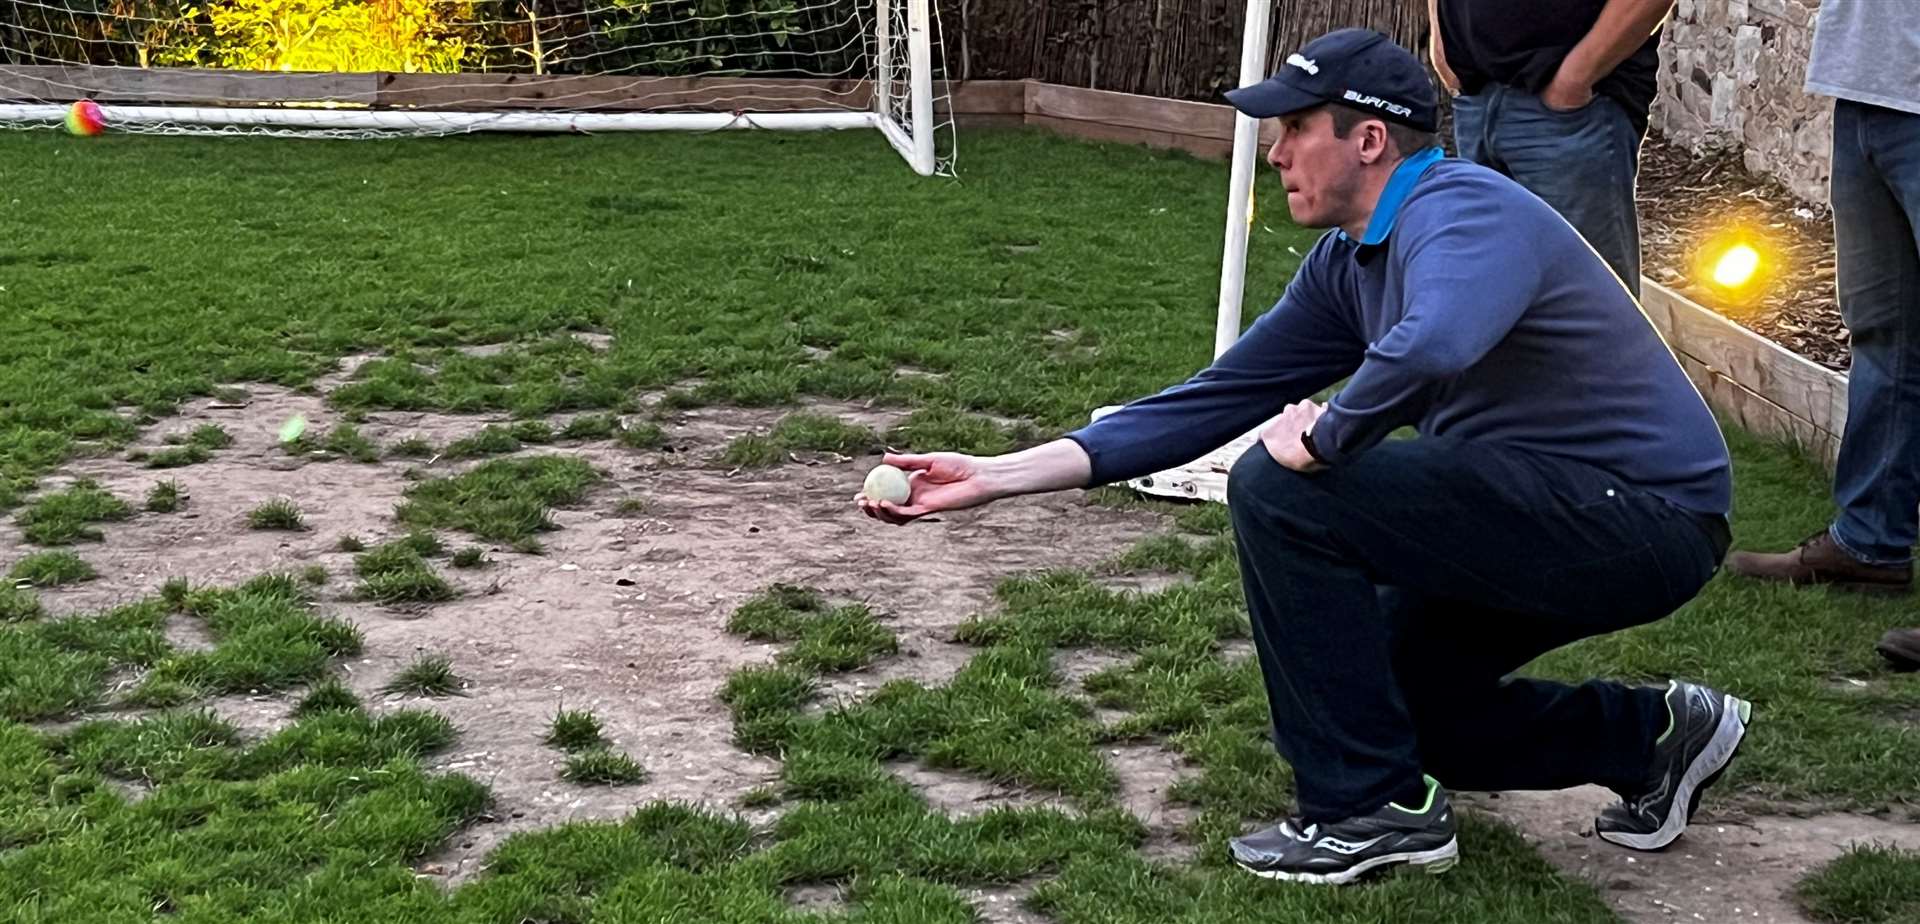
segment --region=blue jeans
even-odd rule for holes
[[[1835,499],[1840,511],[1830,531],[1836,543],[1861,561],[1886,565],[1908,562],[1920,533],[1920,305],[1920,165],[1920,115],[1840,99],[1834,111],[1831,193],[1835,230],[1839,307],[1851,337],[1852,362],[1848,390],[1848,416],[1836,466]]]
[[[1658,620],[1690,600],[1714,573],[1727,547],[1726,519],[1692,514],[1582,463],[1481,442],[1424,438],[1385,442],[1326,472],[1300,474],[1278,465],[1258,442],[1232,468],[1227,487],[1244,588],[1278,750],[1294,769],[1300,812],[1314,822],[1370,813],[1391,800],[1414,805],[1424,795],[1423,772],[1459,790],[1549,790],[1594,783],[1627,795],[1644,790],[1654,741],[1669,723],[1661,689],[1598,680],[1569,684],[1507,676],[1545,652],[1583,638]]]
[[[1637,299],[1640,294],[1641,263],[1639,223],[1634,199],[1642,138],[1624,109],[1609,97],[1596,96],[1586,107],[1566,112],[1548,108],[1537,96],[1510,86],[1489,83],[1479,93],[1454,97],[1454,131],[1458,156],[1506,174],[1559,212],[1604,260]]]

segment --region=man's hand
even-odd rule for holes
[[[1647,41],[1673,9],[1674,0],[1608,0],[1586,36],[1569,51],[1549,85],[1540,95],[1543,104],[1554,110],[1570,111],[1587,105],[1593,98],[1593,86],[1608,75]]]
[[[1562,67],[1557,71],[1553,80],[1540,94],[1539,99],[1550,109],[1566,112],[1577,110],[1591,102],[1594,96],[1592,83],[1571,75],[1564,61]]]
[[[1310,455],[1301,439],[1302,435],[1310,431],[1317,419],[1325,413],[1325,406],[1309,400],[1291,404],[1263,430],[1260,438],[1272,458],[1284,467],[1300,472],[1318,471],[1326,467]]]
[[[934,453],[921,455],[886,454],[881,461],[907,471],[910,494],[906,504],[877,502],[859,493],[855,499],[863,513],[870,517],[897,525],[903,525],[930,514],[979,506],[995,499],[996,495],[984,474],[983,460],[957,453]]]

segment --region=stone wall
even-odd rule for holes
[[[1832,100],[1803,92],[1818,0],[1680,0],[1663,34],[1659,88],[1652,124],[1669,139],[1690,147],[1737,147],[1750,170],[1777,178],[1803,200],[1824,204],[1827,199]]]

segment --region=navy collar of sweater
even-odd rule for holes
[[[1388,238],[1397,220],[1399,211],[1419,180],[1433,164],[1443,158],[1444,152],[1440,146],[1431,146],[1403,160],[1390,177],[1381,193],[1363,236],[1357,243],[1356,256],[1363,260]],[[1343,229],[1336,233],[1342,242],[1349,242],[1353,240]]]

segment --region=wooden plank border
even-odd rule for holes
[[[1847,417],[1847,375],[1825,368],[1669,289],[1642,277],[1642,302],[1647,314],[1712,407],[1731,422],[1759,435],[1782,437],[1833,465]]]
[[[65,102],[86,98],[107,102],[254,106],[278,101],[321,102],[367,105],[375,102],[378,73],[273,73],[194,69],[151,69],[105,66],[0,66],[0,100],[19,100]]]

